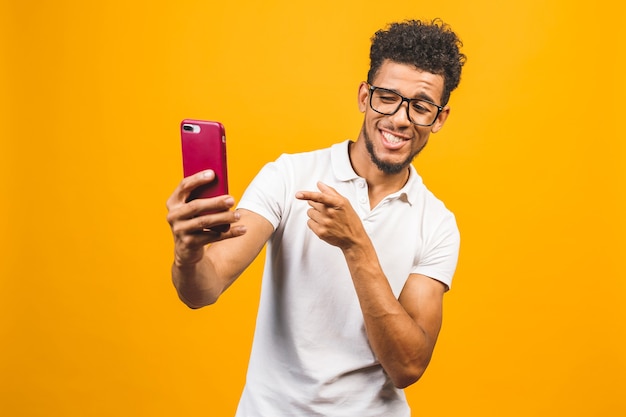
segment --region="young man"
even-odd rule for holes
[[[246,383],[237,412],[237,417],[260,416],[410,416],[410,411],[402,390],[419,379],[428,366],[441,325],[443,295],[450,286],[457,260],[460,238],[453,214],[426,189],[411,162],[426,145],[430,134],[440,130],[449,115],[448,98],[458,85],[465,56],[459,52],[460,40],[442,21],[425,22],[409,21],[390,25],[372,37],[369,78],[358,87],[358,104],[365,117],[358,139],[313,152],[283,156],[263,168],[244,193],[236,211],[230,210],[236,204],[231,196],[185,202],[192,189],[215,179],[211,171],[183,179],[168,201],[168,219],[174,235],[176,253],[171,275],[179,296],[189,307],[197,308],[214,303],[268,243],[259,312]],[[210,227],[227,222],[232,224],[229,232],[219,234]],[[216,214],[197,215],[208,210],[220,210]]]

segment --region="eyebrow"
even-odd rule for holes
[[[426,93],[420,92],[417,97],[406,97],[410,99],[423,100],[436,104],[436,103],[433,98],[428,95]],[[403,97],[405,96],[397,90],[395,89],[383,87],[378,87],[395,93]]]
[[[431,97],[428,95],[424,93],[421,93],[415,98],[428,101],[434,104],[436,104],[435,100]]]

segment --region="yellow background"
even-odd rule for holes
[[[446,297],[444,326],[431,366],[421,381],[406,391],[415,416],[614,416],[626,414],[626,266],[624,91],[624,13],[615,1],[572,2],[563,0],[495,1],[232,1],[3,1],[0,9],[1,47],[0,251],[0,416],[232,416],[244,381],[258,298],[261,262],[257,262],[213,307],[191,312],[178,301],[169,279],[172,245],[164,203],[181,176],[178,122],[186,117],[221,120],[227,129],[232,194],[238,198],[260,167],[280,154],[323,147],[357,135],[362,120],[356,104],[357,84],[367,76],[369,37],[388,22],[408,18],[443,18],[461,35],[468,58],[460,88],[451,96],[452,116],[415,163],[428,186],[456,213],[462,234],[462,251],[453,289]]]

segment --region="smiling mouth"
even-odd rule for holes
[[[391,133],[385,131],[381,131],[382,135],[385,139],[388,142],[392,144],[399,144],[407,140],[409,140],[394,135]]]

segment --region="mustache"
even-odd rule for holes
[[[412,129],[410,126],[408,127],[397,128],[396,126],[389,124],[382,124],[382,123],[378,126],[380,130],[381,129],[385,130],[393,134],[396,133],[400,135],[413,137],[414,136],[410,133]]]

